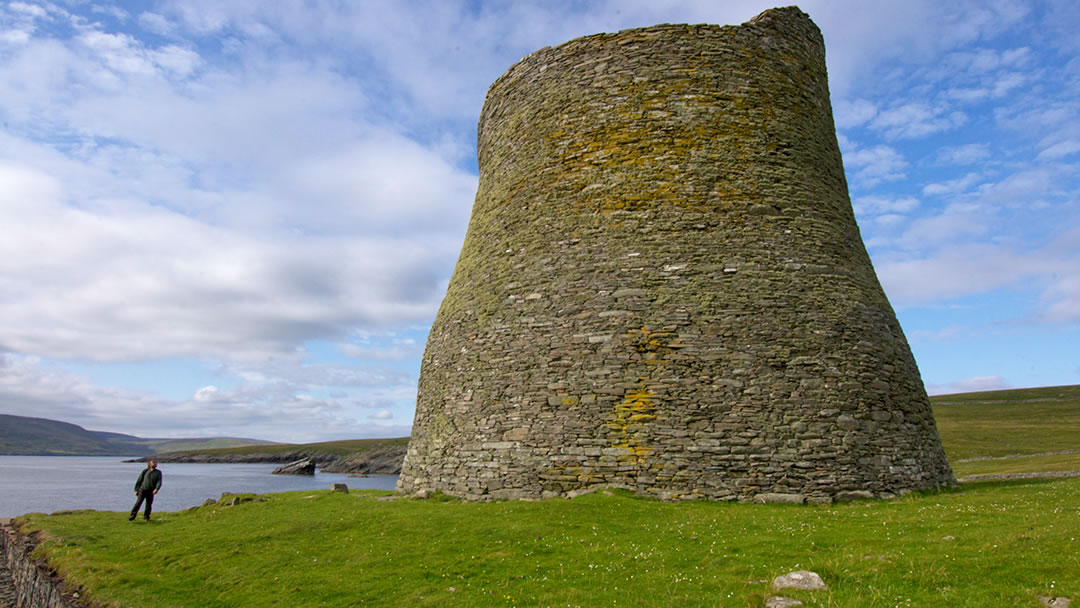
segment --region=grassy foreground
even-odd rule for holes
[[[51,538],[41,549],[65,576],[90,588],[83,596],[113,606],[207,607],[258,606],[762,606],[772,577],[804,567],[822,575],[829,591],[785,593],[815,606],[1037,606],[1040,594],[1080,598],[1080,479],[972,484],[963,491],[907,497],[893,501],[821,506],[666,503],[619,493],[587,495],[571,500],[469,504],[431,500],[376,501],[370,493],[348,495],[326,491],[269,495],[267,501],[165,514],[152,523],[129,523],[122,514],[86,511],[57,516],[30,515],[21,520],[27,529],[43,529]]]
[[[98,605],[119,607],[348,606],[763,606],[771,578],[800,568],[818,572],[830,587],[827,591],[783,593],[810,606],[862,607],[931,606],[1041,606],[1039,596],[1065,596],[1080,604],[1080,478],[965,483],[962,490],[907,496],[899,499],[821,506],[753,505],[698,502],[665,503],[617,492],[591,494],[571,500],[466,504],[438,499],[378,501],[379,492],[343,494],[326,491],[274,494],[259,502],[159,514],[151,524],[126,522],[126,514],[85,511],[53,515],[31,514],[18,519],[23,530],[41,535],[40,554]],[[934,398],[935,410],[947,452],[953,460],[1080,449],[1080,386],[1026,392]],[[1077,460],[1075,453],[960,462],[957,466],[991,473],[1069,470]]]

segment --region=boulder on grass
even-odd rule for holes
[[[772,589],[779,591],[783,589],[818,590],[825,590],[827,587],[819,575],[813,572],[803,570],[789,573],[775,578],[772,583]]]

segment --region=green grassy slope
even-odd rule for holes
[[[1080,385],[1069,386],[1011,390],[936,396],[931,398],[938,428],[950,462],[974,457],[1040,453],[1080,449]]]
[[[215,448],[243,445],[257,445],[271,443],[261,440],[237,438],[192,438],[170,439],[143,438],[117,433],[88,430],[80,426],[55,420],[0,414],[0,454],[17,455],[70,455],[93,456],[99,455],[114,456],[148,455],[156,452],[186,449]]]
[[[925,606],[1038,606],[1038,595],[1080,596],[1080,479],[973,484],[961,492],[914,495],[892,501],[820,506],[760,505],[720,503],[666,503],[615,492],[533,502],[471,503],[407,500],[380,503],[369,493],[345,495],[324,490],[266,496],[266,502],[206,507],[160,516],[150,524],[127,522],[125,514],[89,512],[23,518],[25,529],[45,530],[51,539],[41,550],[67,579],[83,584],[82,596],[114,607],[353,606],[516,606],[761,607],[769,594],[768,580],[792,570],[809,569],[823,576],[829,591],[784,593],[811,606],[866,607]]]
[[[279,445],[275,442],[246,438],[215,437],[211,438],[150,439],[140,439],[142,443],[154,453],[183,451],[190,450],[199,450],[222,449],[243,446],[262,446]]]
[[[53,420],[0,414],[0,454],[55,455],[138,455],[150,453],[150,449],[140,443],[137,437],[113,433],[105,433],[90,431],[76,425]]]

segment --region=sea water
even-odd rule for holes
[[[61,510],[89,509],[109,511],[129,511],[135,502],[134,484],[145,463],[126,463],[122,457],[5,456],[0,456],[0,519],[31,512],[49,513]],[[175,511],[198,505],[207,498],[219,498],[223,492],[259,494],[302,490],[329,489],[332,483],[346,483],[350,489],[394,489],[397,475],[376,475],[361,477],[318,472],[313,476],[291,475],[273,475],[275,464],[238,464],[158,463],[163,475],[163,485],[153,503],[153,511]]]

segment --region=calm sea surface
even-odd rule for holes
[[[9,517],[30,512],[50,513],[58,510],[89,509],[112,511],[128,511],[135,504],[134,483],[145,463],[126,463],[118,457],[0,456],[0,517]],[[377,475],[365,478],[354,478],[344,474],[317,473],[313,476],[272,475],[275,464],[207,464],[161,463],[159,467],[163,474],[163,485],[154,502],[154,511],[176,511],[197,505],[207,498],[219,498],[222,492],[240,493],[244,492],[265,493],[329,488],[335,482],[346,483],[350,489],[393,489],[397,480],[397,475]]]

